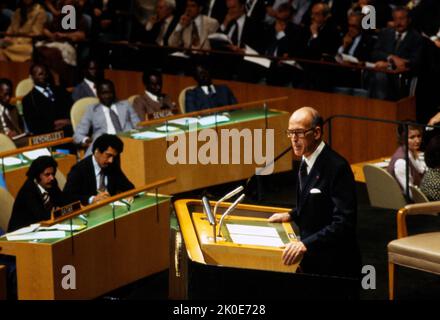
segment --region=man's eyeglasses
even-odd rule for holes
[[[304,130],[304,129],[291,130],[291,129],[286,130],[286,133],[288,138],[292,138],[295,134],[298,138],[304,138],[307,132],[311,131],[315,129],[315,127],[308,129]]]

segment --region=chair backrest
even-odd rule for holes
[[[410,186],[411,193],[412,195],[412,199],[414,202],[415,203],[420,203],[429,202],[429,200],[426,196],[421,190],[421,189],[415,186]]]
[[[405,206],[407,202],[404,197],[401,189],[398,183],[386,170],[371,164],[366,164],[363,169],[364,173],[371,206],[382,208],[395,209],[397,210]]]
[[[5,189],[1,187],[0,188],[0,209],[1,207],[0,214],[0,228],[2,228],[6,233],[8,226],[8,225],[12,212],[14,201],[14,199],[12,195]]]
[[[59,170],[57,170],[55,177],[58,183],[58,185],[61,190],[63,190],[66,183],[66,178],[64,174]]]
[[[178,97],[178,101],[181,113],[185,113],[186,109],[185,104],[185,96],[187,91],[192,89],[196,87],[197,86],[191,86],[184,88],[180,93]]]
[[[88,108],[90,106],[98,103],[99,99],[95,97],[86,97],[78,100],[74,103],[71,109],[70,114],[71,121],[73,129],[75,130],[78,124],[80,123],[81,119]]]
[[[133,105],[133,103],[135,99],[136,98],[140,95],[137,94],[135,95],[130,96],[127,100],[130,104],[131,105]]]
[[[34,84],[32,79],[31,78],[27,78],[22,80],[17,84],[15,91],[15,96],[18,97],[22,97],[28,94],[33,88]]]
[[[5,151],[13,150],[17,148],[14,142],[8,136],[4,134],[0,134],[0,152]]]

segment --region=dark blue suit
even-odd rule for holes
[[[356,190],[353,174],[347,161],[326,145],[316,160],[307,177],[303,191],[297,188],[297,207],[290,213],[293,221],[299,226],[301,240],[307,249],[301,264],[304,272],[310,273],[354,277],[358,277],[360,273],[360,256],[356,236],[357,209]]]
[[[237,100],[232,92],[227,86],[223,85],[214,85],[216,92],[208,95],[203,91],[201,87],[197,87],[193,89],[187,91],[185,97],[185,112],[191,112],[223,106],[237,104]]]

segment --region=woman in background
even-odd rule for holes
[[[34,0],[21,0],[18,8],[14,13],[11,20],[11,23],[6,32],[7,36],[3,39],[0,40],[0,61],[9,61],[23,62],[31,59],[32,53],[32,38],[28,37],[11,36],[14,35],[40,36],[43,32],[43,28],[47,18],[44,8]]]

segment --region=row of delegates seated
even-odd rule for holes
[[[410,161],[409,164],[409,186],[419,186],[426,170],[426,165],[420,150],[422,142],[423,130],[423,126],[408,125],[408,149],[407,153]],[[398,125],[398,140],[399,146],[391,158],[387,171],[397,180],[404,194],[406,194],[406,171],[405,138],[405,130],[404,125]],[[410,193],[409,192],[411,198],[411,191]]]
[[[117,136],[104,134],[97,139],[93,146],[93,154],[78,162],[69,172],[64,190],[61,191],[56,180],[57,162],[51,156],[42,156],[33,161],[27,173],[27,179],[17,194],[8,226],[8,233],[18,229],[43,220],[48,220],[52,209],[65,205],[72,202],[79,201],[84,205],[97,202],[117,194],[135,188],[123,173],[120,167],[119,156],[123,149],[123,143]]]
[[[17,8],[12,16],[11,21],[6,33],[10,35],[18,34],[30,36],[41,36],[43,33],[43,28],[47,18],[44,8],[35,0],[20,0]],[[32,43],[32,38],[28,37],[23,37],[7,36],[0,40],[0,61],[11,61],[22,62],[31,60],[33,50]]]
[[[137,125],[140,121],[138,116],[131,105],[126,100],[122,101],[117,101],[113,81],[105,79],[97,84],[97,95],[99,99],[99,103],[89,107],[81,119],[75,130],[73,137],[75,143],[84,147],[88,147],[86,155],[91,154],[91,143],[104,133],[111,134],[115,134],[135,129]]]
[[[17,147],[22,147],[27,145],[27,137],[17,138],[23,134],[24,130],[24,126],[23,122],[15,105],[11,104],[12,91],[13,85],[10,80],[5,78],[1,78],[0,81],[0,133],[7,135],[9,138],[13,139]]]

